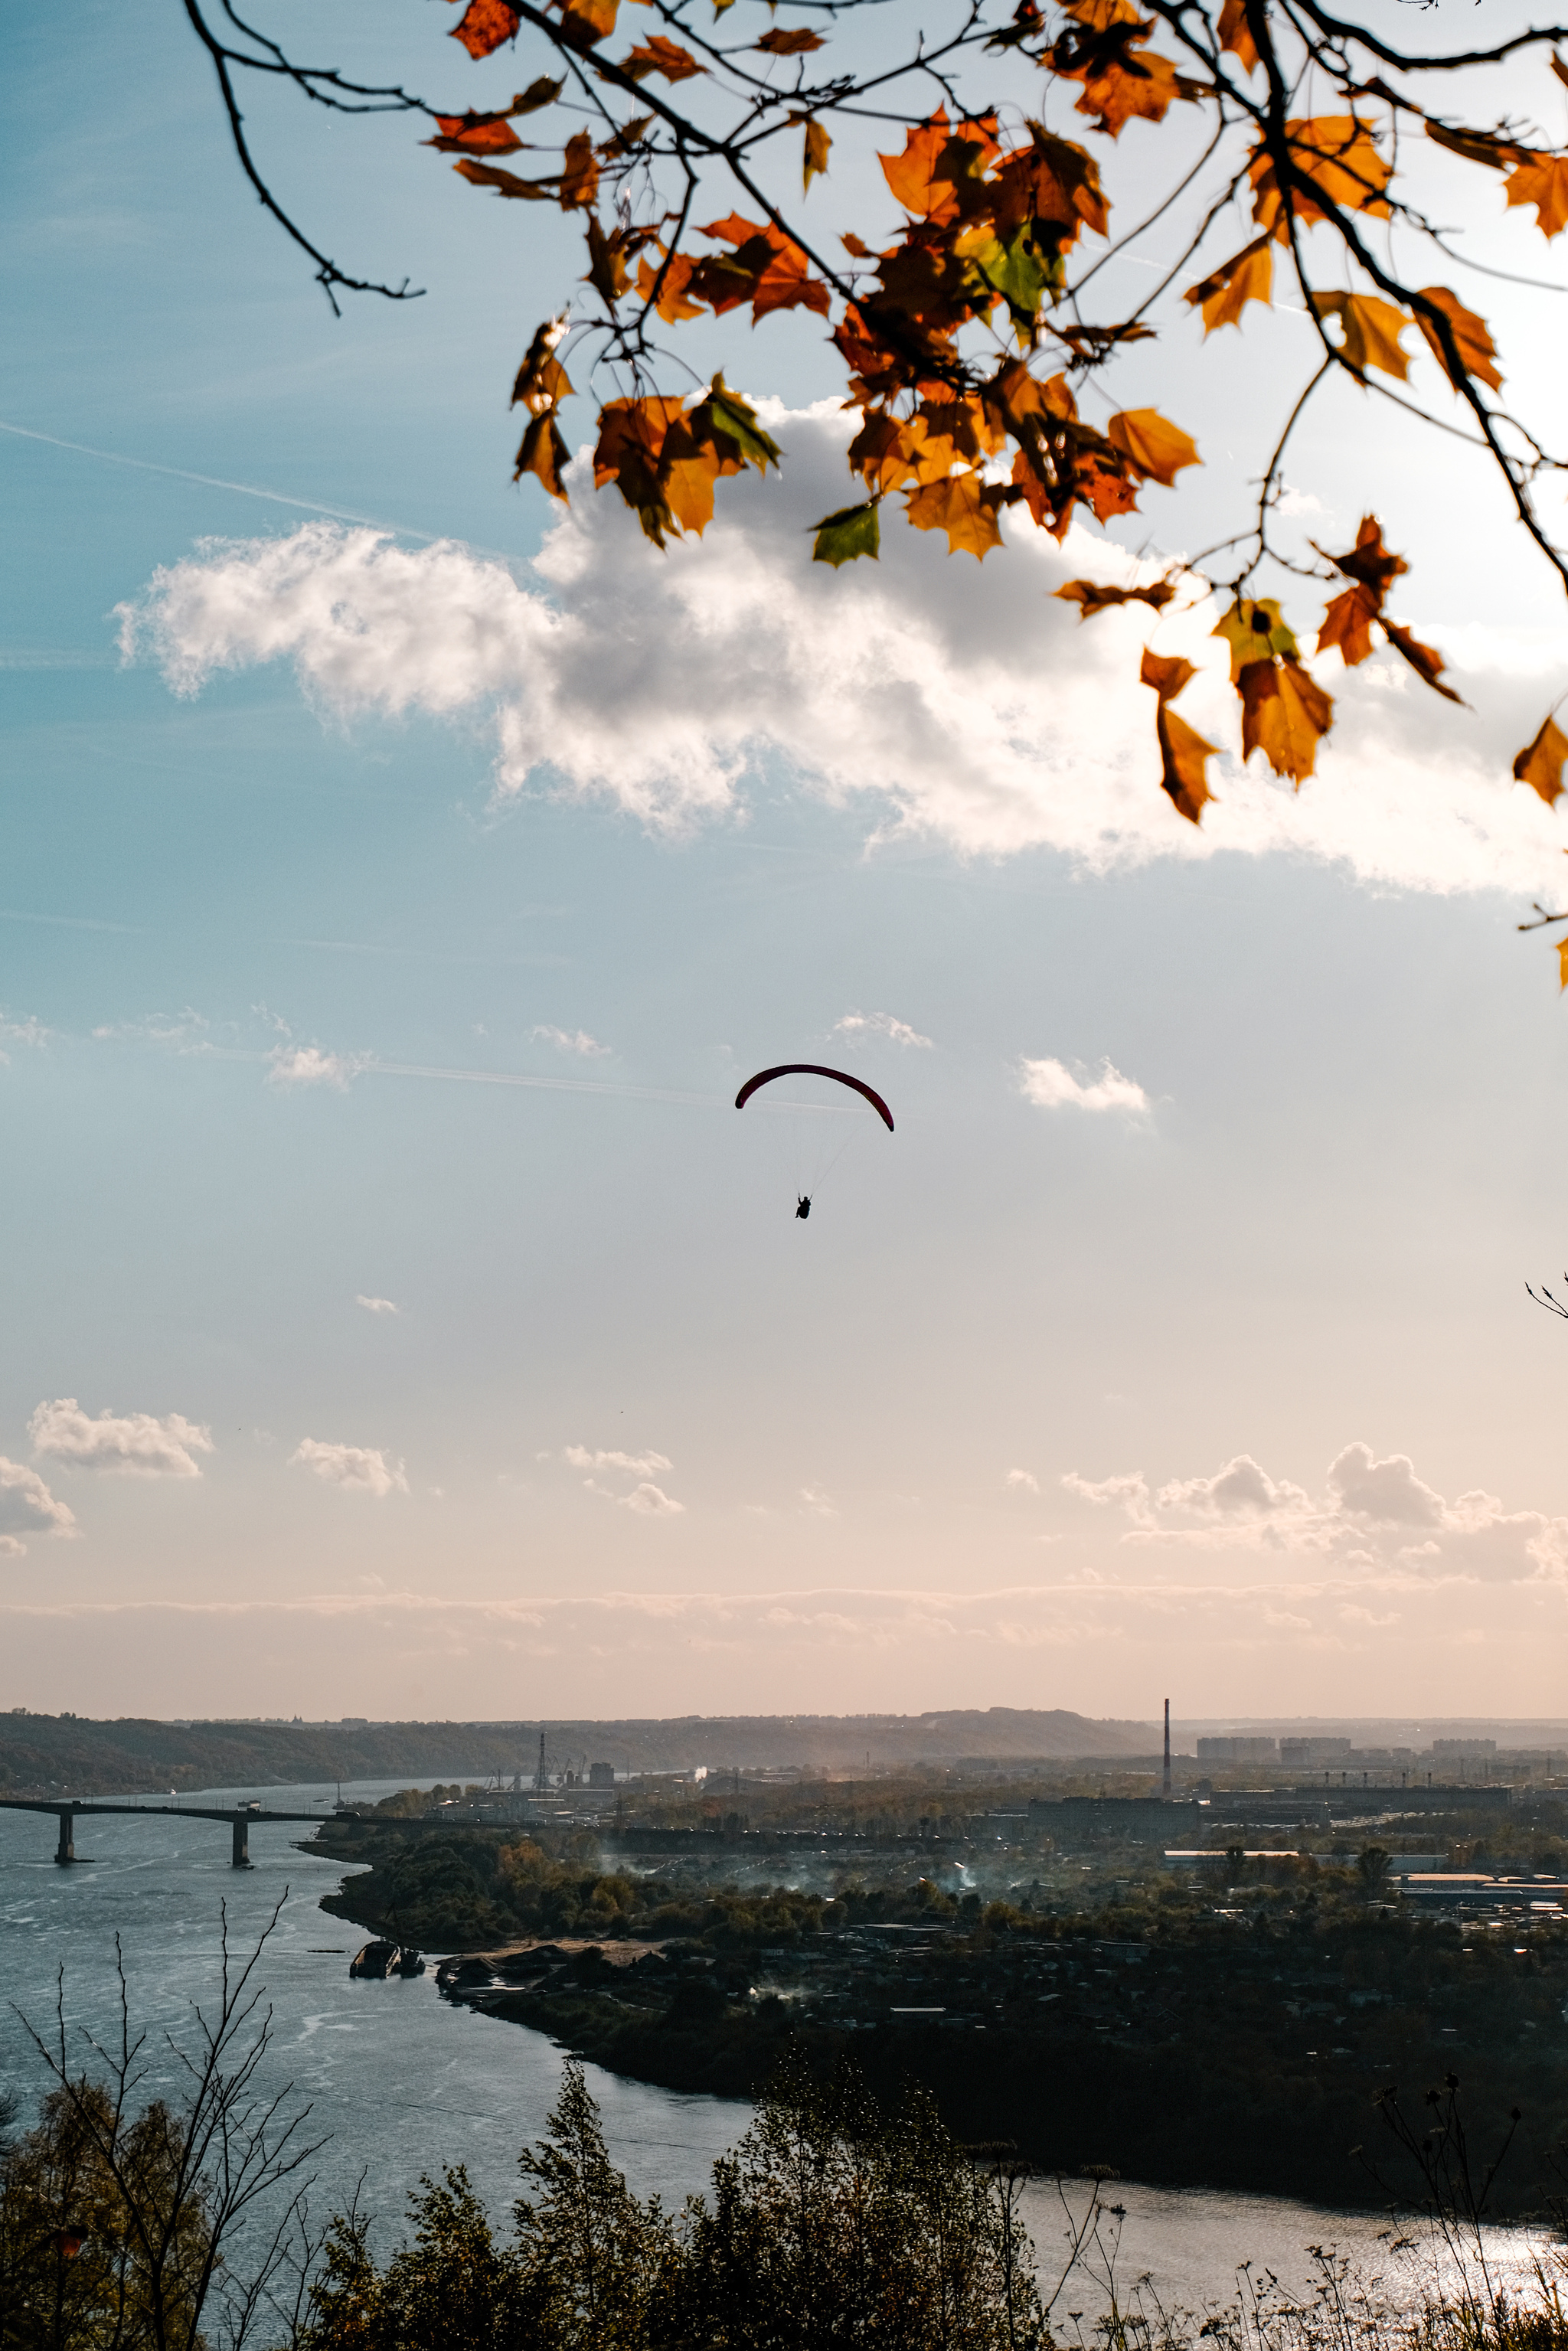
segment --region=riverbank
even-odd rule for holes
[[[1382,2116],[1379,2095],[1396,2084],[1410,2109],[1451,2072],[1462,2079],[1469,2139],[1482,2166],[1513,2136],[1491,2209],[1527,2215],[1562,2191],[1554,2160],[1568,2128],[1568,1934],[1555,1915],[1494,1930],[1378,1898],[1358,1874],[1312,1867],[1226,1889],[1167,1877],[1053,1898],[1054,1907],[948,1897],[927,1880],[819,1895],[781,1887],[746,1891],[603,1868],[589,1852],[553,1860],[530,1841],[469,1828],[392,1844],[379,1828],[330,1823],[320,1842],[374,1863],[323,1906],[377,1932],[413,1935],[429,1949],[514,1947],[517,1966],[445,1981],[452,1993],[497,2020],[528,2026],[620,2076],[685,2093],[754,2097],[791,2041],[821,2073],[850,2053],[883,2098],[912,2079],[931,2091],[948,2126],[966,2141],[1011,2140],[1033,2165],[1075,2172],[1092,2163],[1165,2187],[1266,2192],[1368,2210],[1421,2189]],[[604,1955],[632,1938],[662,1948],[612,1970]]]
[[[47,2031],[53,2017],[57,1968],[65,1958],[67,2021],[105,2039],[116,2023],[115,1936],[123,1941],[133,2012],[157,2036],[189,2032],[191,2001],[208,2001],[217,1982],[219,1904],[226,1900],[235,1945],[248,1945],[291,1886],[263,1976],[275,2025],[267,2079],[310,2099],[314,2126],[328,2137],[312,2200],[324,2212],[358,2193],[383,2251],[402,2231],[406,2191],[460,2162],[490,2208],[503,2211],[518,2189],[517,2150],[536,2137],[559,2087],[564,2036],[509,2026],[439,1998],[434,1974],[412,1982],[351,1984],[346,1975],[355,1935],[316,1907],[345,1866],[295,1851],[284,1828],[253,1834],[251,1870],[231,1870],[226,1833],[170,1815],[95,1820],[75,1870],[58,1869],[35,1819],[0,1813],[0,1929],[7,1957],[6,2001],[0,2003],[0,2074],[30,2106],[47,2078],[9,2002]],[[1386,2266],[1385,2223],[1377,2212],[1239,2192],[1148,2187],[1130,2178],[1117,2183],[1123,2277],[1148,2275],[1166,2305],[1197,2307],[1206,2297],[1229,2298],[1241,2262],[1272,2270],[1296,2292],[1312,2291],[1312,2244],[1334,2244],[1369,2276]],[[623,2072],[590,2071],[614,2163],[640,2195],[661,2192],[671,2205],[709,2187],[712,2164],[747,2127],[747,2102],[664,2088]],[[1044,2268],[1058,2257],[1063,2219],[1051,2181],[1025,2186],[1024,2211]],[[1501,2269],[1527,2267],[1532,2240],[1496,2229],[1487,2235]],[[323,1791],[307,1783],[279,1792],[282,1808],[301,1808]],[[253,1784],[203,1791],[215,1802],[260,1794]],[[344,1793],[372,1800],[387,1789],[360,1784]]]

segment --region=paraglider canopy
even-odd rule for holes
[[[747,1080],[737,1095],[735,1106],[741,1110],[758,1090],[778,1079],[790,1075],[811,1075],[831,1080],[858,1092],[872,1105],[890,1132],[894,1131],[894,1119],[884,1101],[873,1088],[850,1073],[821,1065],[809,1064],[783,1064],[763,1070]]]

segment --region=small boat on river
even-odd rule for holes
[[[382,1980],[397,1970],[402,1956],[399,1946],[384,1940],[374,1940],[362,1947],[351,1960],[350,1973],[351,1980]]]

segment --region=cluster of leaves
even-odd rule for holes
[[[823,2085],[796,2067],[771,2083],[741,2144],[715,2167],[712,2199],[692,2199],[677,2217],[632,2194],[608,2158],[597,2108],[579,2066],[570,2064],[542,2140],[521,2156],[524,2188],[510,2240],[499,2238],[461,2168],[413,2199],[412,2236],[382,2269],[373,2261],[366,2227],[354,2218],[338,2223],[304,2339],[310,2351],[401,2351],[408,2344],[474,2351],[526,2341],[544,2351],[706,2351],[739,2345],[831,2351],[851,2343],[866,2351],[1023,2351],[1044,2332],[1027,2242],[1006,2184],[969,2161],[917,2092],[893,2118],[881,2114],[849,2071]]]
[[[815,526],[815,559],[834,567],[879,553],[882,507],[897,496],[908,523],[981,559],[1001,545],[1004,507],[1061,539],[1077,512],[1108,524],[1200,460],[1194,439],[1151,407],[1116,408],[1103,387],[1126,350],[1159,332],[1167,290],[1212,334],[1287,294],[1312,324],[1318,362],[1284,414],[1248,529],[1138,585],[1069,582],[1083,618],[1134,601],[1162,619],[1218,594],[1245,759],[1256,754],[1299,789],[1334,712],[1263,571],[1344,581],[1318,624],[1315,651],[1354,666],[1381,642],[1448,700],[1441,660],[1385,608],[1403,565],[1369,515],[1351,550],[1283,549],[1273,534],[1287,443],[1313,392],[1334,377],[1391,400],[1484,454],[1541,556],[1568,583],[1568,557],[1541,516],[1536,486],[1560,462],[1500,401],[1503,379],[1489,323],[1448,286],[1396,269],[1393,250],[1451,256],[1449,239],[1406,193],[1403,158],[1421,138],[1500,184],[1505,207],[1531,207],[1547,239],[1568,226],[1568,155],[1512,120],[1488,128],[1451,120],[1441,106],[1441,78],[1475,65],[1512,66],[1540,53],[1565,82],[1551,30],[1521,32],[1479,48],[1408,52],[1317,0],[967,0],[949,31],[895,54],[880,15],[874,55],[822,56],[872,0],[801,0],[813,19],[731,37],[729,0],[700,23],[700,0],[642,0],[660,26],[622,47],[619,0],[464,0],[454,37],[477,64],[528,42],[545,69],[508,99],[455,110],[296,64],[268,40],[221,38],[194,0],[188,9],[218,68],[245,167],[271,203],[245,141],[232,84],[241,68],[286,76],[329,107],[414,109],[434,125],[430,142],[477,192],[559,208],[583,229],[583,292],[535,331],[512,395],[528,414],[517,470],[564,500],[569,353],[583,353],[597,409],[594,484],[615,486],[654,544],[705,528],[724,478],[779,467],[782,452],[721,372],[691,397],[661,388],[682,325],[800,310],[821,322],[858,420],[847,460],[862,495]],[[893,125],[904,143],[877,152],[898,225],[826,240],[808,222],[812,186],[831,177],[835,139]],[[1212,746],[1171,707],[1195,673],[1186,658],[1149,646],[1139,676],[1153,692],[1162,780],[1175,810],[1196,824],[1209,801]],[[1176,181],[1145,218],[1114,242],[1103,166],[1130,125],[1144,138],[1187,122]],[[1132,314],[1096,321],[1087,294],[1105,259],[1152,233],[1181,256]],[[1552,804],[1561,795],[1568,737],[1549,717],[1514,763],[1514,775]],[[1416,329],[1437,369],[1437,401],[1411,391],[1405,330]],[[1236,205],[1250,214],[1246,241],[1216,265],[1207,248]],[[1099,155],[1047,120],[1063,99],[1104,146]],[[1007,102],[967,103],[962,83],[977,69],[1007,83]],[[331,289],[350,280],[287,218]],[[780,144],[801,176],[799,201],[785,193]]]

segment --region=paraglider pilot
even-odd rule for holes
[[[798,1196],[798,1203],[795,1214],[798,1219],[804,1220],[810,1217],[811,1203],[810,1196]]]

